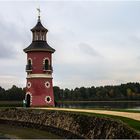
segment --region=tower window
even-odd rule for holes
[[[46,88],[50,88],[50,82],[48,80],[46,83],[45,81],[45,86]]]
[[[43,61],[43,69],[44,71],[48,71],[51,70],[51,67],[49,58],[44,58]]]
[[[28,61],[28,65],[31,65],[32,63],[30,58]]]
[[[45,99],[46,103],[50,103],[52,100],[50,96],[46,96]]]
[[[32,60],[33,59],[29,58],[26,66],[26,71],[32,71]]]
[[[44,66],[46,71],[47,69],[48,71],[49,66],[49,62],[46,58]]]
[[[32,69],[32,63],[30,59],[28,61],[28,65],[29,69]]]
[[[28,82],[27,84],[27,88],[30,88],[31,86],[31,82]]]

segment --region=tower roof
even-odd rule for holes
[[[55,52],[55,49],[54,49],[48,45],[49,44],[45,41],[33,41],[28,47],[24,49],[24,52],[28,53],[26,52],[37,51],[47,51],[53,53]]]
[[[40,19],[38,19],[38,21],[36,25],[31,29],[32,33],[34,31],[46,31],[47,32],[48,31],[42,24]]]
[[[37,8],[38,14],[38,21],[36,25],[34,25],[36,26],[32,28],[31,31],[47,31],[45,32],[49,31],[42,25],[40,18],[40,12],[41,12],[40,8]]]

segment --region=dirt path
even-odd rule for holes
[[[39,109],[54,110],[70,111],[77,112],[83,112],[92,113],[105,114],[119,116],[125,117],[140,121],[140,113],[126,112],[113,111],[101,110],[96,110],[82,109],[76,109],[62,108],[37,108]]]

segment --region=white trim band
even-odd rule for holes
[[[52,78],[52,75],[48,74],[30,74],[26,76],[28,77],[26,78]]]

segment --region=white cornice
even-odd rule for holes
[[[28,77],[26,78],[52,78],[52,75],[48,74],[30,74],[26,76]]]

